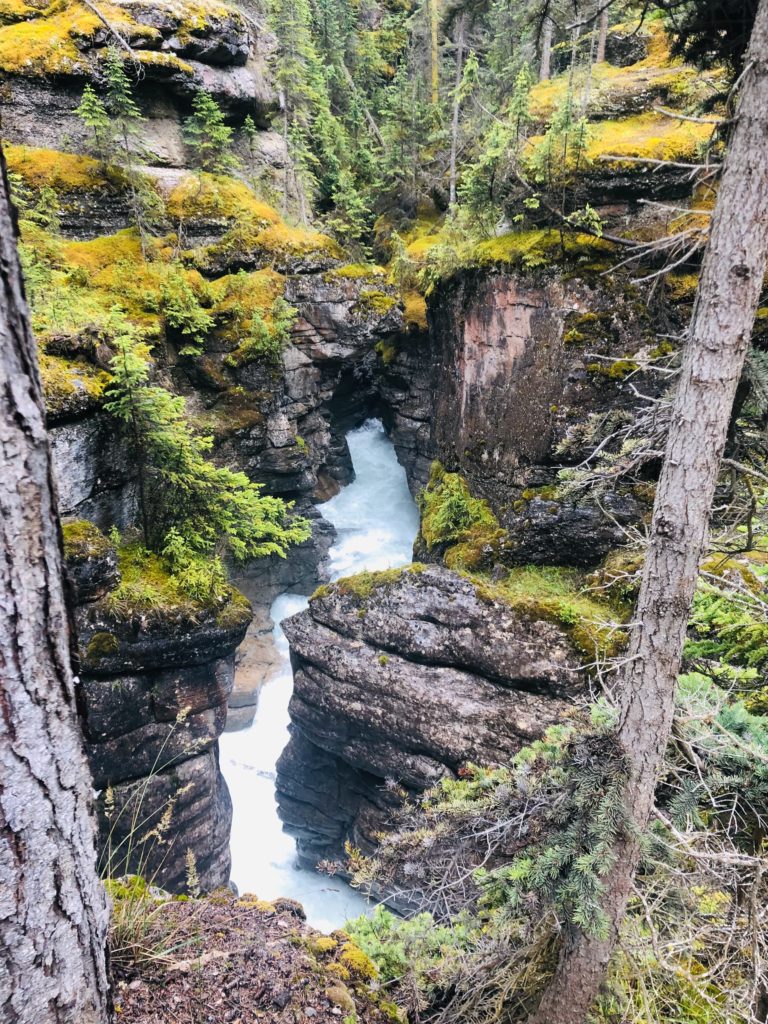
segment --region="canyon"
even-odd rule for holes
[[[103,859],[150,875],[171,890],[183,890],[191,854],[203,889],[229,882],[231,804],[219,764],[218,741],[225,726],[248,725],[274,658],[269,610],[277,594],[315,594],[308,608],[284,622],[294,673],[290,740],[279,761],[276,784],[280,813],[304,867],[329,862],[342,872],[346,845],[370,852],[400,803],[471,764],[503,762],[565,714],[589,683],[581,667],[600,648],[574,636],[563,597],[549,594],[554,576],[526,577],[534,593],[512,594],[506,584],[523,567],[541,567],[577,589],[574,573],[594,571],[648,513],[652,490],[609,478],[599,495],[559,487],[563,469],[576,471],[601,443],[620,458],[620,433],[664,393],[667,378],[653,371],[660,329],[673,338],[687,317],[690,295],[649,308],[628,272],[613,271],[599,239],[567,243],[527,263],[513,246],[455,270],[426,296],[403,292],[379,266],[351,264],[333,239],[252,210],[237,178],[191,172],[181,126],[196,88],[205,87],[231,119],[249,112],[258,127],[252,152],[238,136],[233,149],[274,191],[288,160],[283,137],[269,126],[278,101],[267,64],[276,42],[258,18],[222,8],[191,28],[180,5],[123,1],[120,24],[143,70],[135,90],[145,123],[140,171],[172,210],[185,202],[183,217],[166,216],[190,265],[209,283],[255,273],[297,310],[277,365],[233,359],[232,309],[216,307],[218,320],[193,353],[169,327],[153,346],[154,378],[185,400],[188,414],[213,437],[216,462],[236,468],[309,519],[313,533],[284,559],[274,556],[231,569],[234,588],[213,605],[170,596],[161,608],[140,611],[113,598],[120,582],[148,572],[117,553],[109,532],[136,524],[139,480],[94,382],[109,364],[109,343],[98,332],[51,336],[45,350],[63,377],[49,379],[49,424],[77,628],[83,726],[98,799]],[[132,219],[126,183],[101,174],[75,111],[85,82],[94,79],[109,32],[94,24],[71,52],[5,69],[3,132],[16,173],[33,181],[33,160],[46,161],[59,200],[61,236],[78,259],[88,260],[105,238],[117,248]],[[372,418],[381,419],[423,515],[412,566],[328,583],[328,556],[335,530],[316,510],[355,477],[346,434]],[[484,527],[466,550],[427,535],[423,494],[442,487],[435,465],[482,504]],[[611,183],[603,209],[608,227],[640,217],[639,198],[681,195],[681,175],[649,177],[626,167],[621,174],[593,171],[585,186],[592,196]],[[133,272],[109,254],[82,273]]]

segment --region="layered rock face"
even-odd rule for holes
[[[264,130],[277,106],[277,98],[266,71],[266,62],[277,46],[274,38],[259,21],[224,6],[212,4],[197,9],[165,0],[126,0],[109,8],[111,23],[131,45],[142,82],[140,101],[149,125],[142,138],[142,150],[152,164],[181,167],[187,163],[180,121],[197,89],[205,89],[230,113],[249,113]],[[86,81],[100,78],[105,49],[115,37],[90,10],[71,8],[49,14],[39,21],[41,38],[47,32],[60,43],[47,51],[40,47],[25,53],[27,39],[20,31],[16,66],[6,66],[8,84],[4,102],[3,136],[12,142],[55,149],[88,149],[88,131],[75,113]],[[257,140],[260,158],[267,166],[282,166],[287,157],[279,135],[265,130]],[[88,222],[80,222],[80,229],[88,232]]]
[[[627,285],[540,272],[464,271],[442,284],[429,304],[430,335],[403,340],[382,372],[382,395],[393,411],[390,418],[398,454],[406,467],[414,494],[426,483],[433,458],[466,478],[473,494],[486,498],[513,540],[508,553],[513,562],[592,565],[623,540],[622,526],[641,517],[645,507],[628,488],[603,494],[600,504],[583,498],[552,501],[548,496],[562,467],[578,466],[610,429],[632,422],[650,399],[663,393],[664,379],[639,368],[657,344],[651,315]]]
[[[297,836],[300,860],[311,865],[343,855],[344,841],[368,851],[405,793],[419,792],[443,778],[455,776],[465,762],[501,763],[559,719],[582,688],[578,656],[564,631],[555,623],[533,618],[489,598],[470,580],[437,566],[418,566],[354,578],[321,590],[308,609],[282,624],[291,646],[295,685],[291,701],[292,737],[279,762],[277,784],[279,809],[287,830]]]
[[[232,688],[235,652],[252,617],[248,603],[234,591],[214,608],[171,600],[162,608],[144,608],[119,589],[120,574],[114,549],[98,529],[82,521],[65,524],[67,566],[73,586],[80,667],[80,705],[87,753],[98,797],[101,857],[113,875],[136,871],[173,890],[184,889],[189,850],[203,889],[211,889],[229,882],[231,806],[226,784],[219,770],[217,740],[226,722],[228,696]]]

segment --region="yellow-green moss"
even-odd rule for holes
[[[70,241],[63,246],[63,255],[69,265],[83,268],[90,275],[98,275],[100,271],[118,264],[133,264],[138,265],[143,262],[140,237],[135,229],[129,228],[108,236],[101,236],[85,241]]]
[[[353,307],[353,311],[364,316],[382,316],[389,312],[397,303],[397,298],[380,290],[364,289],[360,293],[358,298]]]
[[[161,557],[148,551],[138,542],[120,544],[118,551],[118,564],[121,580],[120,584],[106,599],[106,608],[118,619],[129,619],[136,615],[170,615],[193,620],[203,612],[216,611],[216,623],[220,628],[229,629],[246,624],[251,619],[251,610],[249,601],[233,587],[227,587],[223,597],[206,602],[191,598],[184,590],[180,581],[167,569]]]
[[[245,218],[252,227],[259,229],[280,222],[280,216],[272,207],[260,200],[244,182],[228,176],[203,173],[186,175],[171,192],[167,200],[167,213],[173,218],[186,221],[200,219],[220,219],[240,222]]]
[[[343,944],[339,958],[341,962],[349,971],[353,978],[364,981],[368,981],[376,977],[378,973],[375,963],[354,943],[349,941]]]
[[[69,359],[40,352],[39,361],[47,412],[54,417],[74,413],[90,405],[100,402],[111,379],[110,374],[82,360]]]
[[[380,356],[384,365],[389,366],[397,356],[398,350],[396,345],[389,342],[381,341],[376,343],[375,348],[376,353]]]
[[[22,0],[0,0],[0,25],[8,25],[31,18],[36,17],[39,13],[38,9],[28,4]]]
[[[43,15],[0,28],[0,70],[8,73],[33,77],[60,74],[86,74],[89,70],[87,60],[77,44],[91,41],[98,31],[103,31],[103,23],[97,15],[80,3],[68,3],[63,6],[53,3]],[[124,35],[132,38],[136,24],[123,8],[104,2],[99,5],[103,15]]]
[[[386,270],[378,264],[346,264],[326,272],[325,278],[328,282],[335,279],[364,280],[376,279],[386,276]]]
[[[171,70],[175,73],[179,73],[192,78],[195,72],[193,66],[172,52],[154,50],[138,49],[134,51],[140,64],[147,68],[159,68]]]
[[[116,654],[119,649],[119,641],[115,635],[106,631],[99,631],[94,634],[87,645],[86,652],[86,657],[89,662],[98,661]]]
[[[639,364],[630,359],[620,359],[610,362],[595,362],[587,364],[586,369],[588,373],[598,376],[606,377],[608,379],[621,381],[639,369]]]
[[[587,148],[587,159],[593,162],[607,154],[625,157],[678,161],[691,161],[696,157],[701,146],[711,138],[713,125],[679,120],[652,112],[617,120],[601,122],[593,126]],[[620,160],[611,163],[612,167],[623,166]]]
[[[110,541],[96,525],[86,520],[70,520],[62,523],[63,542],[65,559],[73,561],[81,561],[91,558],[98,558],[109,554],[113,547]]]
[[[600,602],[588,593],[583,579],[576,570],[550,566],[527,566],[512,569],[506,579],[496,582],[472,576],[478,598],[506,604],[527,617],[554,622],[563,628],[578,651],[592,660],[597,656],[608,657],[615,655],[626,641],[626,634],[615,625],[626,616],[622,610]]]
[[[340,1009],[346,1014],[356,1020],[356,1005],[348,989],[340,982],[328,987],[325,991],[325,996],[332,1004]]]
[[[336,950],[338,946],[337,940],[330,936],[322,935],[308,935],[304,940],[307,949],[316,956],[322,956],[330,953]]]
[[[241,272],[237,274],[224,276],[212,283],[210,291],[213,299],[212,312],[217,322],[213,336],[226,343],[228,347],[236,347],[249,332],[256,313],[269,325],[271,309],[275,300],[284,294],[285,278],[269,268],[250,273]]]
[[[109,179],[105,174],[103,166],[99,161],[83,155],[21,145],[5,144],[4,150],[9,170],[19,175],[27,185],[35,189],[49,186],[60,192],[88,192],[103,188],[108,185],[123,184],[123,178],[119,171],[110,172]]]
[[[446,554],[446,563],[452,568],[477,568],[485,548],[499,542],[504,534],[486,501],[473,497],[465,480],[458,473],[447,473],[439,462],[433,462],[428,483],[419,497],[421,517],[420,536],[430,552],[439,545],[451,545],[452,550]]]
[[[216,624],[220,629],[231,630],[247,626],[253,617],[253,613],[251,604],[247,597],[234,587],[229,587],[229,599],[218,613],[216,617]]]
[[[348,577],[342,578],[332,583],[319,587],[311,596],[310,601],[320,600],[334,593],[339,593],[353,596],[359,600],[367,600],[375,590],[395,585],[406,575],[419,575],[425,570],[426,566],[420,563],[414,563],[406,567],[372,572],[367,571]]]
[[[254,895],[249,893],[245,893],[235,901],[234,905],[237,907],[256,911],[260,913],[271,914],[275,912],[275,906],[273,902],[261,899]]]
[[[600,239],[581,233],[569,234],[564,237],[557,231],[549,229],[535,229],[506,234],[479,243],[470,250],[464,261],[467,265],[488,266],[498,264],[531,269],[549,265],[562,257],[573,258],[610,251],[610,244]]]
[[[271,256],[304,256],[317,253],[340,259],[342,250],[336,241],[326,235],[314,230],[291,226],[283,222],[273,224],[261,231],[256,239],[256,246]]]
[[[403,316],[406,330],[426,330],[428,326],[427,317],[427,310],[425,298],[419,292],[411,290],[406,292],[404,296],[404,309]]]

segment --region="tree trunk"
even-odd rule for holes
[[[0,1019],[5,1024],[106,1024],[108,989],[105,965],[105,947],[108,918],[106,898],[96,872],[95,835],[91,812],[91,785],[76,714],[75,687],[70,658],[70,629],[64,598],[60,536],[35,345],[30,330],[9,203],[4,160],[0,154],[0,441],[4,477],[0,489],[0,605],[4,617],[0,632]]]
[[[598,39],[596,58],[596,63],[601,63],[605,62],[606,56],[606,47],[609,22],[609,11],[607,7],[601,11],[599,22]]]
[[[461,88],[465,39],[465,28],[466,16],[463,12],[458,18],[456,28],[456,59],[455,82],[453,101],[450,154],[449,189],[449,202],[452,207],[457,201],[456,185],[457,174],[456,169],[458,142],[460,110],[461,105],[460,92]]]
[[[551,62],[552,44],[554,24],[550,16],[547,14],[544,19],[542,33],[540,70],[539,81],[545,81],[550,79],[551,71]]]
[[[726,159],[678,385],[673,402],[671,425],[655,502],[649,545],[625,669],[618,680],[619,737],[631,765],[626,791],[627,806],[638,832],[646,828],[653,806],[656,783],[673,716],[675,687],[700,558],[707,538],[709,516],[733,402],[747,350],[768,257],[768,0],[760,0],[746,65],[738,115]],[[608,939],[601,941],[569,926],[556,970],[529,1024],[582,1024],[598,992],[618,937],[639,856],[638,842],[631,836],[618,845],[616,863],[605,879],[605,909],[611,925]]]
[[[439,102],[439,40],[438,36],[439,20],[439,0],[427,0],[428,3],[430,42],[431,104],[436,107]]]

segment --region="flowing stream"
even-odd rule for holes
[[[221,766],[232,796],[234,813],[231,839],[232,878],[241,892],[251,892],[266,900],[286,895],[303,903],[309,922],[318,929],[330,931],[369,908],[364,898],[341,880],[296,867],[294,840],[283,833],[275,802],[275,764],[288,739],[288,705],[293,683],[286,640],[279,622],[307,606],[307,596],[286,593],[278,596],[270,609],[280,664],[261,689],[256,716],[249,729],[223,734],[220,740]],[[329,555],[332,580],[366,570],[379,570],[409,563],[418,525],[418,513],[392,445],[379,421],[372,420],[346,435],[356,475],[355,480],[332,499],[319,506],[322,515],[334,525],[338,535]]]

